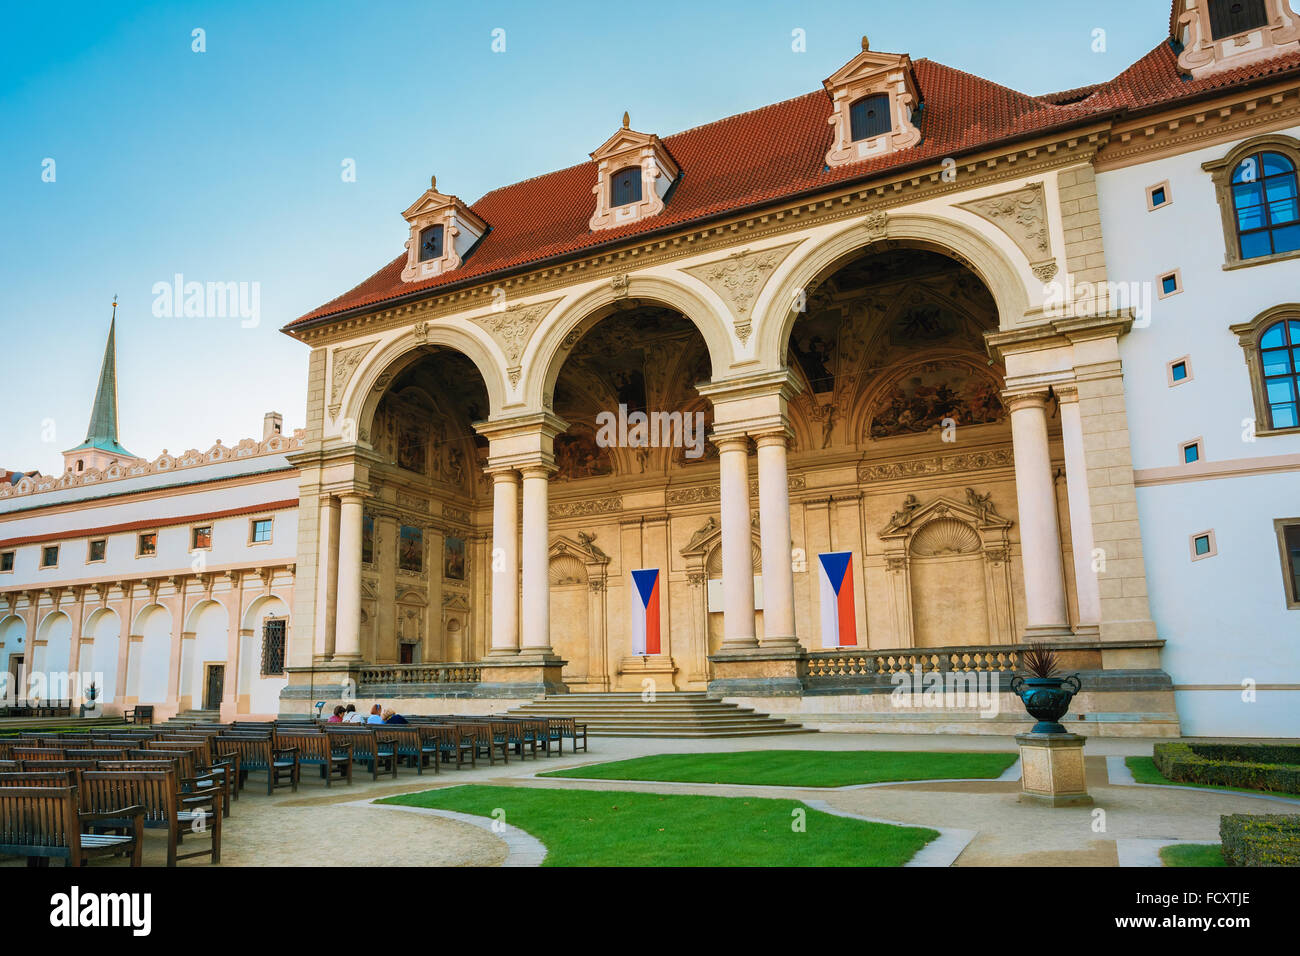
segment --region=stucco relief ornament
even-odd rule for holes
[[[595,544],[595,536],[586,532],[579,531],[577,534],[578,543],[587,553],[591,557],[598,560],[609,560],[609,556]]]
[[[364,357],[375,343],[366,343],[361,345],[334,349],[332,359],[330,413],[331,417],[337,417],[347,385]]]
[[[507,373],[512,386],[516,386],[521,376],[520,358],[532,333],[558,300],[526,305],[515,304],[500,312],[477,317],[474,321],[490,333],[501,348],[507,362]]]
[[[730,254],[728,258],[685,269],[688,273],[702,280],[727,303],[732,312],[736,333],[742,344],[746,344],[752,332],[752,317],[750,310],[754,300],[775,270],[799,243],[789,244],[757,252],[747,249]]]
[[[879,240],[887,237],[888,229],[888,215],[884,210],[873,213],[864,220],[863,227],[869,240]]]
[[[906,497],[899,511],[894,512],[891,517],[889,528],[894,529],[906,524],[910,522],[916,510],[920,508],[920,502],[913,493],[906,496]]]
[[[1037,277],[1040,269],[1046,272],[1047,267],[1056,265],[1052,254],[1046,212],[1043,184],[1038,181],[1015,191],[959,204],[959,208],[968,210],[996,225],[1014,241],[1029,261]]]
[[[718,522],[715,517],[710,516],[705,523],[692,536],[685,550],[689,551],[695,549],[701,545],[703,541],[715,532],[718,528]]]
[[[629,277],[625,274],[620,273],[615,275],[610,278],[610,285],[614,295],[617,298],[623,298],[627,296],[629,288]]]

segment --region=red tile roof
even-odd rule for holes
[[[1168,40],[1109,82],[1036,98],[924,58],[913,63],[924,104],[917,119],[924,140],[913,149],[833,169],[825,168],[824,157],[831,140],[829,97],[821,90],[662,138],[683,172],[663,214],[621,228],[592,232],[587,224],[593,211],[591,188],[597,179],[595,163],[588,162],[494,190],[471,205],[491,229],[461,268],[423,282],[404,283],[399,276],[407,258],[404,253],[355,288],[285,326],[286,331],[332,315],[397,299],[470,283],[665,230],[826,189],[1053,129],[1207,94],[1228,86],[1293,70],[1300,65],[1300,54],[1196,81],[1183,78]],[[1072,94],[1087,94],[1073,103]]]

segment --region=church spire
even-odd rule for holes
[[[114,459],[132,459],[136,457],[127,451],[118,441],[118,421],[115,340],[115,324],[117,300],[115,295],[112,305],[113,311],[95,397],[85,441],[65,454],[90,452],[96,464],[91,467],[103,467],[98,461],[104,457]],[[79,460],[84,460],[86,456],[78,455]],[[95,455],[102,451],[106,456]]]

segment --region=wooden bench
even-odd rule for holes
[[[242,783],[251,772],[264,771],[267,776],[267,794],[272,795],[276,787],[282,785],[281,778],[286,776],[293,791],[297,792],[300,770],[298,752],[294,747],[278,748],[271,737],[224,735],[218,739],[218,745],[237,751],[239,758],[239,773]]]
[[[588,749],[587,740],[587,725],[577,723],[574,717],[550,717],[548,720],[550,739],[559,745],[559,755],[563,756],[563,740],[567,737],[573,741],[572,752],[577,753],[579,738],[582,744],[581,748],[585,753]]]
[[[64,759],[64,749],[60,747],[15,746],[12,751],[13,759],[25,761]]]
[[[124,712],[123,716],[126,722],[130,724],[153,724],[154,710],[154,705],[137,705],[132,709]]]
[[[25,857],[29,866],[47,865],[50,858],[63,858],[73,867],[84,866],[89,858],[130,854],[131,867],[141,866],[144,808],[138,805],[113,808],[106,814],[80,812],[77,787],[0,787],[0,854]],[[86,829],[103,820],[112,820],[116,826],[131,830],[127,835],[86,833]]]
[[[477,755],[488,757],[490,765],[494,765],[497,752],[499,751],[504,763],[509,763],[509,744],[508,733],[500,723],[489,719],[478,719],[458,722],[462,728],[472,728],[475,736]]]
[[[327,787],[331,786],[335,775],[351,786],[353,767],[353,742],[317,732],[277,731],[275,738],[277,746],[297,748],[299,763],[319,766]]]
[[[330,726],[326,733],[331,737],[351,741],[354,760],[365,764],[372,776],[372,780],[378,780],[381,765],[386,765],[394,779],[398,771],[398,757],[394,736],[379,728],[383,725],[368,726],[362,725],[346,725],[339,724]]]
[[[143,827],[167,830],[168,846],[167,867],[175,866],[178,860],[208,855],[212,863],[219,863],[222,819],[222,789],[215,786],[183,792],[172,770],[113,770],[87,771],[82,774],[82,808],[100,814],[100,826],[122,825],[122,821],[109,816],[113,808],[127,803],[144,807]],[[210,838],[209,847],[182,855],[177,851],[187,833],[206,833]]]
[[[457,769],[461,769],[467,760],[473,768],[477,766],[477,732],[475,728],[451,722],[441,723],[422,721],[413,725],[437,741],[436,745],[443,761],[449,763],[454,759]]]

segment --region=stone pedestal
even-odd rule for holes
[[[1087,791],[1085,775],[1084,754],[1085,737],[1075,734],[1045,734],[1028,733],[1015,735],[1019,746],[1022,771],[1020,802],[1056,807],[1092,805],[1093,799]]]
[[[648,678],[654,681],[653,688],[656,692],[670,692],[676,690],[674,675],[678,669],[672,657],[667,655],[654,655],[652,656],[631,656],[622,658],[619,667],[619,690],[627,692],[641,692],[645,690],[644,680]]]
[[[481,682],[474,688],[474,696],[516,698],[569,693],[569,689],[563,680],[562,672],[567,661],[552,654],[501,659],[490,659],[479,662],[476,666],[481,667]]]
[[[804,690],[807,667],[804,653],[796,649],[778,649],[768,650],[759,648],[745,651],[723,651],[709,657],[714,675],[708,686],[708,691],[712,696],[723,697],[744,696],[748,697],[801,696]]]

